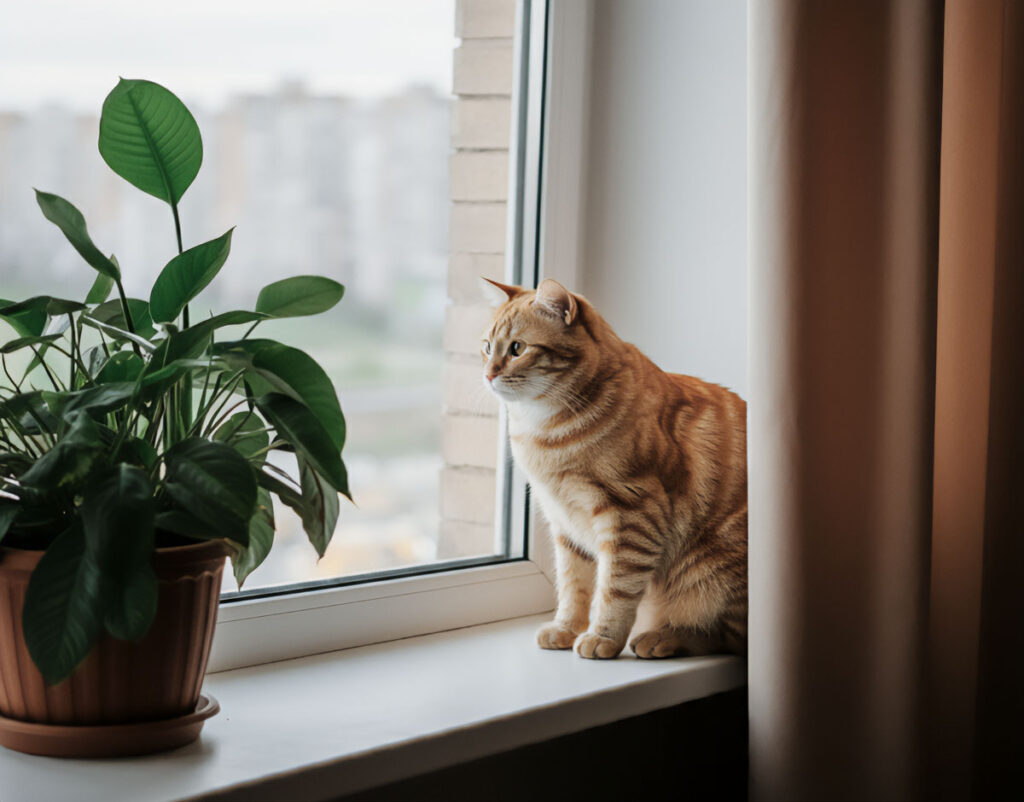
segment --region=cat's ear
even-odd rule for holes
[[[511,300],[524,291],[521,287],[503,284],[485,277],[481,276],[481,285],[483,293],[492,306],[498,307]]]
[[[534,304],[541,312],[552,315],[562,320],[566,325],[570,325],[577,316],[578,305],[574,296],[560,284],[552,279],[544,279],[537,289]]]

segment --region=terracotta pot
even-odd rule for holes
[[[29,578],[44,552],[0,548],[0,715],[24,721],[52,724],[95,725],[166,719],[186,715],[196,708],[214,633],[226,548],[219,541],[157,550],[153,563],[159,583],[158,612],[148,635],[138,643],[125,642],[103,635],[96,647],[68,679],[48,687],[32,661],[23,637],[22,614]]]

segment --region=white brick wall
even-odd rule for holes
[[[465,39],[498,37],[511,40],[514,35],[515,7],[514,0],[458,0],[456,7],[456,36]]]
[[[467,39],[454,51],[453,68],[454,92],[461,97],[477,95],[508,97],[512,91],[513,67],[513,51],[510,39],[493,39],[477,40]]]
[[[450,192],[452,201],[503,201],[507,200],[509,177],[509,159],[507,151],[458,151],[451,157],[449,165]]]
[[[441,488],[441,525],[438,557],[443,559],[488,554],[493,551],[498,447],[498,404],[482,384],[479,339],[491,313],[478,286],[480,275],[501,280],[505,271],[504,254],[508,212],[509,154],[515,0],[458,0],[456,7],[456,35],[462,39],[453,54],[453,90],[457,97],[452,110],[452,155],[449,163],[451,200],[448,294],[451,303],[447,310],[444,335],[445,379]]]
[[[454,147],[461,149],[491,149],[507,151],[511,113],[510,99],[489,97],[485,98],[471,98],[458,98],[453,107],[451,128]]]
[[[451,252],[502,254],[505,246],[507,209],[506,203],[479,202],[457,202],[452,205],[450,217],[450,233],[449,242]]]

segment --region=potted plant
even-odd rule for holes
[[[38,205],[97,275],[83,301],[43,295],[18,302],[0,299],[0,315],[18,335],[0,347],[5,382],[0,387],[0,743],[25,751],[74,755],[140,753],[193,740],[215,703],[199,696],[215,622],[225,556],[230,556],[239,586],[268,554],[274,536],[273,496],[297,511],[316,553],[324,555],[338,516],[338,493],[349,495],[342,453],[346,426],[333,385],[317,362],[298,349],[250,335],[263,320],[317,314],[337,304],[344,287],[325,277],[295,275],[262,288],[253,308],[203,317],[190,315],[190,302],[213,280],[228,258],[233,231],[184,249],[177,205],[203,162],[200,130],[186,106],[166,88],[143,80],[121,80],[104,101],[97,144],[104,160],[121,178],[170,205],[178,247],[144,300],[125,295],[120,264],[93,244],[79,209],[61,197],[36,190]],[[274,449],[295,454],[298,476],[291,476],[266,459]],[[28,367],[12,373],[7,362],[18,351]]]

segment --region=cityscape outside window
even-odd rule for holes
[[[172,11],[118,0],[92,0],[87,12],[72,0],[43,0],[11,10],[0,33],[0,296],[16,299],[51,291],[57,281],[69,298],[83,296],[94,276],[35,205],[33,186],[63,195],[83,211],[96,244],[119,258],[129,296],[144,297],[160,269],[176,252],[167,206],[136,191],[111,172],[96,151],[99,106],[120,75],[157,81],[178,94],[196,115],[204,140],[204,168],[180,204],[185,248],[214,237],[235,225],[231,257],[217,279],[194,303],[192,315],[251,307],[261,286],[287,275],[310,273],[330,276],[347,286],[343,302],[321,317],[264,323],[266,334],[307,351],[325,367],[338,389],[349,430],[344,453],[356,506],[344,502],[332,545],[319,563],[291,510],[277,509],[278,536],[269,559],[247,580],[247,589],[391,569],[494,550],[494,537],[481,537],[447,554],[441,536],[441,478],[452,470],[441,460],[446,359],[443,341],[448,300],[451,129],[453,117],[453,50],[457,47],[454,0],[385,0],[267,3],[214,0],[178,3]],[[236,589],[228,571],[224,590]],[[487,430],[497,449],[496,427]]]

